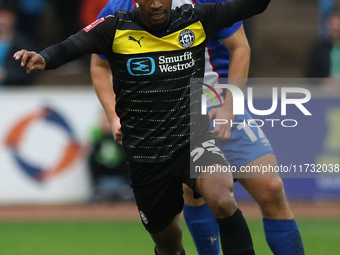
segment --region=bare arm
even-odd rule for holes
[[[248,75],[250,59],[250,47],[242,25],[233,35],[225,39],[221,40],[224,45],[228,50],[230,54],[230,59],[228,79],[228,83],[237,86],[242,90],[244,89]],[[226,94],[225,102],[221,107],[212,109],[209,113],[210,118],[221,119],[227,119],[229,124],[230,124],[230,119],[234,121],[235,117],[233,114],[233,99],[230,92]],[[222,140],[229,140],[231,133],[231,125],[226,125],[216,125],[212,132],[217,135],[218,138]]]
[[[108,61],[101,59],[97,54],[93,54],[91,61],[91,75],[95,90],[98,97],[105,111],[107,117],[111,125],[113,135],[116,141],[120,143],[122,138],[121,134],[121,130],[120,119],[116,114],[115,107],[116,104],[115,99],[115,94],[113,90],[112,72]]]

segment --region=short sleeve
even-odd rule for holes
[[[241,21],[234,23],[231,27],[227,27],[219,31],[218,34],[217,33],[219,39],[225,39],[233,35],[241,26],[243,22]]]

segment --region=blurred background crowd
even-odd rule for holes
[[[252,51],[252,59],[250,71],[250,77],[284,77],[288,78],[305,77],[336,77],[340,75],[340,14],[338,8],[338,0],[290,0],[286,1],[273,1],[269,7],[269,11],[245,21],[245,27]],[[52,44],[62,41],[96,19],[99,12],[106,4],[108,0],[0,0],[0,82],[3,86],[39,84],[73,84],[90,85],[91,81],[89,73],[89,56],[47,74],[32,75],[27,76],[11,58],[15,51],[22,48],[26,48],[38,51]]]

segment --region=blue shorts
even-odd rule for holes
[[[234,123],[232,127],[230,139],[225,141],[219,141],[222,149],[225,155],[231,166],[236,166],[238,170],[239,168],[264,155],[269,154],[275,154],[271,146],[269,141],[265,135],[260,127],[256,127],[255,123],[251,121],[250,125],[247,124],[249,119],[253,119],[245,109],[245,115],[236,115]],[[213,128],[213,123],[211,120],[210,126],[210,130],[214,129]],[[215,108],[215,106],[207,108],[208,113],[212,108]],[[245,125],[241,123],[245,120]],[[242,124],[235,124],[240,123]]]

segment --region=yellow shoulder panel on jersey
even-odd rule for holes
[[[180,30],[166,36],[160,38],[155,36],[151,34],[146,31],[140,30],[116,30],[114,41],[112,47],[113,52],[123,54],[136,54],[153,52],[181,50],[186,48],[193,47],[199,45],[205,41],[206,37],[203,27],[200,21],[198,21]]]

